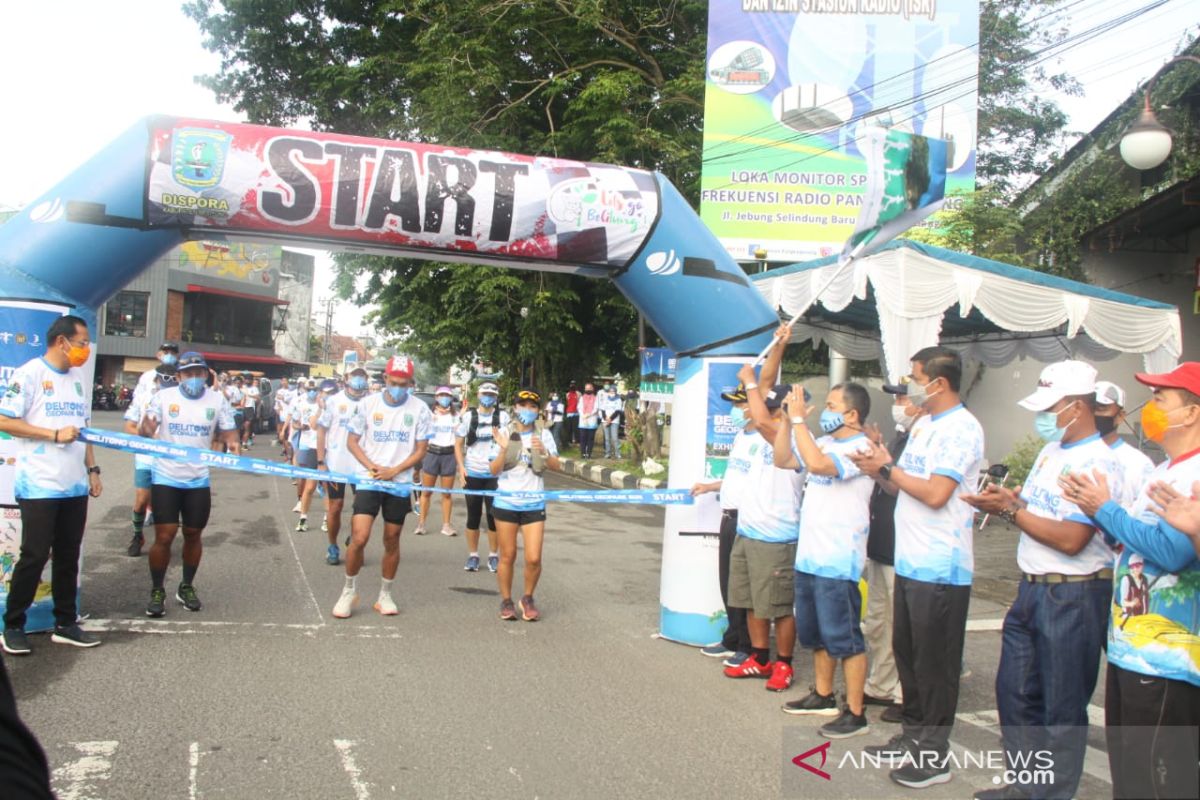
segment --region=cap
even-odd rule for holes
[[[339,385],[337,381],[330,378],[322,381],[319,388],[322,393],[334,393],[338,391]]]
[[[360,365],[350,369],[346,373],[347,377],[355,373],[361,373],[364,375],[368,375],[368,371],[365,366]]]
[[[413,378],[415,367],[412,359],[406,356],[398,355],[393,355],[387,362],[384,370],[386,375],[394,377]]]
[[[435,395],[444,394],[453,396],[453,392],[451,388],[447,386],[443,385],[438,387],[435,391]]]
[[[1131,553],[1128,563],[1129,567],[1136,566],[1144,566],[1144,557],[1137,553]]]
[[[517,392],[514,402],[527,402],[531,401],[535,403],[540,403],[540,395],[536,390],[530,389],[523,389]]]
[[[733,391],[721,393],[721,398],[729,402],[740,403],[748,402],[748,397],[743,383],[739,382]]]
[[[192,368],[200,368],[209,369],[204,357],[200,353],[193,351],[188,351],[180,356],[179,360],[176,366],[177,371],[181,371]]]
[[[1096,384],[1096,402],[1101,405],[1107,405],[1114,404],[1123,409],[1125,407],[1126,399],[1125,391],[1120,387],[1113,383],[1108,381],[1098,381]]]
[[[1041,373],[1037,389],[1030,395],[1019,401],[1019,405],[1028,410],[1035,411],[1047,410],[1065,397],[1074,396],[1095,395],[1097,370],[1090,365],[1080,361],[1068,360],[1048,365]]]
[[[499,390],[497,384],[489,381],[481,384],[477,390],[478,394],[488,394],[499,395]]]
[[[907,395],[908,393],[907,382],[903,382],[899,384],[883,384],[881,388],[886,393],[894,395]]]
[[[780,408],[784,400],[791,391],[791,386],[786,384],[780,384],[774,386],[767,394],[765,398],[765,404],[768,410],[775,410]]]
[[[169,341],[164,341],[157,349],[165,351],[169,350],[177,353],[179,352],[179,348],[177,344],[173,342]]]
[[[1200,396],[1200,362],[1185,362],[1169,373],[1157,374],[1135,373],[1135,377],[1140,383],[1155,388],[1174,388],[1187,390]]]

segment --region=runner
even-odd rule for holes
[[[133,533],[126,554],[131,557],[140,557],[144,541],[144,527],[147,521],[147,512],[150,505],[153,461],[154,457],[137,453],[134,459],[134,480],[135,494],[132,510]],[[176,367],[162,362],[155,370],[157,379],[149,388],[140,393],[136,393],[124,416],[125,424],[125,432],[135,435],[139,434],[139,426],[148,404],[161,388],[177,385]]]
[[[245,399],[243,378],[239,375],[226,378],[223,383],[224,395],[232,407],[239,443],[242,441],[244,418],[243,404]]]
[[[517,421],[510,426],[493,428],[493,435],[497,446],[491,464],[492,474],[498,476],[498,489],[503,492],[537,492],[544,490],[543,475],[546,468],[559,469],[560,465],[553,438],[549,432],[535,428],[541,397],[536,391],[528,389],[518,392],[514,410]],[[524,593],[520,601],[522,619],[533,622],[541,618],[533,597],[542,570],[542,547],[546,515],[544,500],[525,500],[500,496],[496,498],[493,513],[496,523],[500,547],[498,583],[501,596],[500,619],[508,621],[517,619],[517,613],[512,600],[512,588],[518,529],[522,533],[525,559]]]
[[[158,458],[154,460],[151,493],[156,515],[154,544],[150,547],[148,559],[152,583],[151,599],[145,611],[148,617],[162,617],[165,613],[165,577],[170,561],[170,549],[183,520],[182,578],[175,597],[189,611],[198,612],[202,606],[194,588],[194,580],[202,555],[201,535],[210,515],[211,499],[208,467],[180,459]],[[140,435],[182,445],[215,450],[218,438],[234,455],[240,452],[232,407],[219,391],[208,391],[206,384],[208,368],[201,353],[189,352],[181,356],[178,365],[178,385],[160,389],[147,405],[140,427]]]
[[[290,385],[288,378],[284,377],[280,379],[280,385],[275,394],[273,405],[274,409],[277,439],[281,447],[281,456],[290,461],[292,454],[288,434],[287,421],[291,404],[295,396],[295,392]]]
[[[390,592],[400,561],[399,541],[405,516],[409,513],[411,470],[425,455],[433,416],[425,403],[410,394],[414,370],[413,362],[405,356],[392,356],[385,367],[386,391],[363,400],[350,423],[346,447],[359,464],[354,474],[362,480],[392,481],[395,485],[384,488],[371,485],[355,487],[351,524],[352,538],[346,552],[346,583],[332,613],[335,618],[349,618],[358,602],[357,578],[363,564],[363,551],[369,539],[375,518],[382,511],[384,519],[384,555],[381,563],[382,585],[375,608],[382,616],[399,613]]]
[[[171,341],[164,341],[156,352],[156,357],[161,364],[175,366],[178,361],[179,349],[177,344]],[[152,393],[156,379],[156,369],[151,369],[142,373],[135,387],[134,397],[131,401],[131,406],[138,400],[138,395],[144,391]]]
[[[493,438],[493,427],[506,429],[510,422],[508,414],[496,408],[499,391],[495,382],[483,382],[478,389],[478,406],[461,414],[455,441],[455,455],[466,490],[496,490],[498,478],[491,472],[491,463],[497,452],[497,447]],[[499,557],[498,542],[492,496],[467,495],[465,499],[467,519],[465,524],[468,556],[464,570],[474,572],[478,571],[480,563],[478,548],[481,521],[485,504],[489,543],[488,568],[493,573],[497,573]]]
[[[324,409],[318,421],[317,438],[318,469],[348,475],[355,471],[357,462],[347,449],[346,442],[349,424],[368,392],[368,381],[366,369],[360,366],[352,369],[348,375],[346,389],[325,400]],[[346,488],[344,483],[326,482],[325,487],[326,522],[325,529],[328,535],[327,564],[336,565],[340,563],[340,550],[337,544]]]
[[[296,451],[295,466],[316,469],[318,465],[317,442],[317,425],[321,412],[318,386],[312,381],[308,381],[304,392],[293,404],[291,420]],[[297,485],[299,498],[296,510],[300,515],[295,530],[299,532],[307,531],[307,519],[312,497],[318,482],[314,480],[299,478]]]
[[[250,449],[253,444],[261,395],[257,380],[254,376],[247,375],[245,379],[245,385],[243,403],[242,407],[244,420],[243,439],[245,448]]]
[[[453,391],[447,386],[439,386],[435,392],[435,405],[432,416],[431,434],[426,455],[421,465],[421,482],[423,486],[432,486],[436,483],[447,490],[454,487],[456,469],[455,431],[458,424],[452,409]],[[441,492],[441,502],[443,525],[440,533],[446,536],[455,536],[456,532],[451,524],[452,508],[452,494]],[[425,523],[430,509],[432,492],[426,490],[423,494],[415,535],[424,535],[426,531]]]

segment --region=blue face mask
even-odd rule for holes
[[[1038,435],[1046,442],[1058,442],[1062,440],[1069,426],[1058,427],[1058,418],[1061,413],[1075,403],[1072,403],[1058,412],[1048,411],[1039,412],[1036,416],[1034,426]]]
[[[306,393],[307,399],[311,402],[316,400],[318,395],[318,390],[308,390]]]
[[[168,352],[163,355],[161,359],[161,363],[172,366],[176,365],[178,361],[178,356],[173,353]]]
[[[524,425],[532,425],[537,418],[538,414],[537,410],[529,409],[520,409],[516,411],[516,415],[519,421]]]
[[[443,396],[439,396],[437,399],[437,403],[440,407],[444,408],[448,408],[451,404],[451,398]]]
[[[206,381],[204,377],[190,377],[182,380],[179,384],[181,392],[189,398],[196,399],[203,395],[206,388]]]
[[[396,403],[402,403],[408,398],[408,390],[406,387],[392,386],[388,386],[387,391],[392,400]]]
[[[730,414],[731,424],[735,427],[741,429],[746,427],[748,420],[743,409],[737,406],[732,406]]]
[[[826,409],[821,412],[819,423],[823,432],[827,434],[832,434],[840,428],[845,425],[844,416],[839,412]]]
[[[480,396],[479,401],[482,406],[486,408],[491,408],[496,405],[497,399],[494,395],[486,394]]]
[[[355,391],[365,391],[368,387],[368,381],[365,377],[359,376],[352,376],[348,382],[348,387]]]

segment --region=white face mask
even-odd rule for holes
[[[915,422],[917,417],[906,413],[908,406],[903,406],[893,405],[891,408],[893,419],[896,425],[906,431],[910,430]]]

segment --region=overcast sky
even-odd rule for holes
[[[241,118],[230,108],[216,103],[211,93],[195,84],[194,76],[216,71],[218,58],[203,49],[196,25],[182,13],[178,0],[15,0],[0,3],[0,96],[5,108],[0,128],[0,208],[26,205],[55,184],[98,149],[147,114],[160,113],[226,120]],[[1172,55],[1187,29],[1199,30],[1196,0],[1170,0],[1165,6],[1146,13],[1116,31],[1069,52],[1062,67],[1085,83],[1084,98],[1052,95],[1069,114],[1074,130],[1089,131]],[[1071,30],[1079,31],[1148,4],[1151,0],[1073,0]],[[360,310],[342,306],[336,317],[339,332],[358,333]],[[330,277],[330,260],[324,253],[318,259],[318,299]]]

